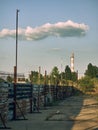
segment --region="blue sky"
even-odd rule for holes
[[[66,65],[70,65],[70,56],[74,51],[75,59],[75,71],[79,70],[78,71],[80,76],[84,73],[88,64],[91,63],[94,65],[98,66],[98,62],[97,58],[98,54],[98,44],[97,40],[98,34],[98,0],[27,0],[1,0],[0,3],[0,71],[13,72],[13,66],[15,66],[15,49],[16,43],[15,39],[16,13],[16,9],[20,9],[19,16],[19,27],[20,31],[18,43],[18,72],[27,74],[32,70],[37,70],[40,65],[43,73],[46,69],[49,74],[53,67],[56,66],[60,69],[58,70],[61,71],[61,63],[62,65],[62,71],[64,70]]]

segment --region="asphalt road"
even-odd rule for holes
[[[68,98],[57,105],[55,106],[49,107],[43,110],[39,110],[41,111],[38,113],[34,113],[26,115],[26,117],[28,120],[9,121],[7,124],[7,126],[11,127],[11,130],[98,130],[98,101],[97,103],[94,97],[84,96],[74,96],[69,98]]]

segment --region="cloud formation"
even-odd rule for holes
[[[25,29],[19,28],[18,31],[18,36],[20,40],[32,40],[32,41],[44,39],[50,36],[61,37],[78,37],[85,36],[86,33],[89,27],[87,25],[83,24],[75,23],[72,21],[69,20],[65,22],[60,22],[53,24],[47,23],[41,26],[33,28],[29,26]],[[8,37],[15,38],[16,32],[16,30],[2,29],[0,32],[0,38],[4,38]]]

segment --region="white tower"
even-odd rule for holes
[[[70,63],[71,65],[70,64],[71,68],[71,72],[74,72],[74,54],[73,52],[70,58]]]

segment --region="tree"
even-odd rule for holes
[[[52,70],[50,77],[51,78],[51,82],[54,84],[58,84],[59,82],[59,78],[60,80],[59,75],[59,71],[57,67],[55,66]]]
[[[77,73],[76,72],[72,72],[72,81],[75,82],[76,82],[78,77],[77,78]]]
[[[98,78],[93,78],[92,80],[94,84],[95,90],[96,91],[98,92]]]
[[[0,77],[0,82],[4,82],[5,80],[1,78]]]
[[[29,75],[30,82],[34,84],[39,84],[40,81],[40,84],[43,84],[44,83],[44,78],[41,73],[39,78],[39,73],[37,71],[31,71],[31,74]],[[40,79],[39,79],[40,78]]]
[[[31,71],[31,74],[29,76],[30,82],[34,84],[37,84],[38,82],[38,72],[34,71]]]
[[[60,75],[60,81],[61,85],[64,85],[66,83],[65,78],[65,72],[62,72],[58,75]]]
[[[12,83],[13,79],[11,76],[7,76],[7,82],[8,82]]]
[[[89,63],[87,67],[87,70],[85,71],[85,75],[91,77],[89,78],[93,78],[97,76],[98,74],[98,67],[94,66],[90,63]]]
[[[69,66],[67,65],[65,69],[65,79],[67,80],[71,80],[72,78],[71,70]]]
[[[29,81],[26,77],[25,82],[28,83],[29,83]]]
[[[89,92],[93,91],[94,87],[94,84],[90,77],[86,76],[81,79],[79,81],[80,88],[84,91],[82,92]]]

